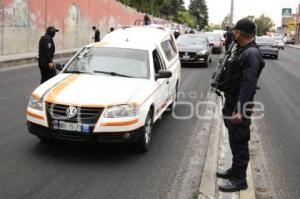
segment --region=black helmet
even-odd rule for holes
[[[236,24],[234,28],[234,29],[239,30],[242,32],[247,34],[251,36],[255,36],[256,34],[256,25],[250,20],[246,18],[239,20]]]

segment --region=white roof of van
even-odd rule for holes
[[[164,38],[168,37],[170,33],[166,30],[161,28],[150,27],[144,26],[146,27],[136,27],[124,28],[118,29],[108,34],[99,42],[95,44],[95,47],[112,47],[129,48],[145,50],[150,50],[154,49],[157,44],[161,43],[161,42]]]

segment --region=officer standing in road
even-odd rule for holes
[[[99,29],[96,28],[96,26],[93,26],[92,29],[93,29],[95,33],[94,32],[94,37],[91,39],[94,39],[95,42],[99,42],[100,40],[100,33]]]
[[[255,106],[253,102],[257,87],[258,78],[265,64],[262,58],[254,39],[256,32],[256,26],[251,20],[245,19],[241,19],[236,25],[233,32],[234,36],[234,40],[237,44],[237,48],[231,56],[223,74],[222,75],[220,90],[224,92],[225,99],[225,104],[223,108],[224,123],[228,130],[230,147],[233,155],[231,168],[224,172],[218,171],[216,176],[230,180],[226,184],[219,187],[220,190],[226,192],[233,192],[245,189],[247,189],[246,172],[250,157],[249,152],[248,142],[250,139],[250,129],[252,109]]]
[[[226,33],[224,34],[225,42],[225,46],[226,52],[228,51],[229,47],[232,42],[234,38],[234,36],[232,32],[231,30],[230,32],[230,29],[227,25],[226,29]]]
[[[54,55],[55,51],[55,45],[53,39],[55,35],[59,30],[57,29],[53,26],[49,26],[47,29],[46,34],[41,37],[39,41],[39,55],[38,62],[41,74],[41,84],[56,75],[55,65],[53,62]]]

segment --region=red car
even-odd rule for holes
[[[210,34],[206,35],[208,36],[209,43],[212,47],[212,51],[213,53],[217,53],[221,54],[222,53],[223,43],[219,36],[216,34]]]

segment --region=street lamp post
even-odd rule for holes
[[[233,25],[233,18],[234,4],[234,0],[231,0],[231,4],[230,17],[230,23],[229,24],[231,28]]]

